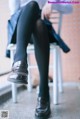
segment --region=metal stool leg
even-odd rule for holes
[[[28,62],[28,91],[31,92],[32,90],[32,86],[31,79],[30,70],[30,66],[29,57],[29,53],[27,54]]]
[[[12,83],[12,98],[14,103],[18,102],[17,101],[17,87],[15,83]]]
[[[13,102],[17,103],[15,102],[17,102],[17,85],[14,83],[12,83],[12,96]],[[12,50],[11,50],[10,54],[11,52],[11,65],[12,67],[14,56],[14,52],[16,51]]]
[[[32,90],[32,86],[30,76],[30,72],[28,72],[28,92],[31,92]]]
[[[58,104],[58,53],[57,46],[54,46],[53,55],[54,59],[53,70],[53,78],[54,76],[53,80],[54,78],[53,85],[53,102],[54,104]]]
[[[59,84],[58,82],[59,86],[59,92],[61,92],[62,94],[63,90],[63,83],[62,70],[62,65],[61,52],[59,48],[58,51],[59,52],[58,55],[58,80]]]

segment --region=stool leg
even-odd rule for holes
[[[12,83],[12,98],[14,103],[18,102],[17,101],[17,87],[15,83]]]
[[[54,46],[53,55],[54,60],[53,69],[53,80],[54,78],[53,85],[53,102],[54,104],[58,104],[58,55],[57,46]]]
[[[30,70],[30,66],[29,68],[30,64],[29,60],[30,62],[29,58],[29,54],[27,54],[28,64],[28,91],[31,92],[32,90],[32,86],[31,79]]]
[[[63,90],[63,83],[62,70],[62,65],[61,52],[59,47],[58,52],[59,52],[58,55],[58,75],[59,87],[59,92],[61,92],[62,94]]]
[[[38,96],[39,92],[39,86],[37,86],[37,89],[36,87],[37,90],[36,92]]]
[[[15,102],[16,104],[17,100],[17,85],[14,83],[12,83],[12,96],[13,102]],[[15,51],[13,50],[10,51],[11,55],[11,66],[12,66],[14,58],[14,55]]]
[[[14,55],[15,51],[14,50],[10,50],[10,54],[11,60],[11,68],[12,66],[12,65],[14,61]]]
[[[30,74],[29,69],[28,71],[28,92],[31,92],[32,91],[32,87],[31,83]]]

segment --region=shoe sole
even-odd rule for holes
[[[13,83],[24,84],[28,84],[28,82],[26,82],[23,78],[22,80],[13,78],[8,78],[8,82],[9,81]]]
[[[18,80],[16,82],[15,79],[9,79],[7,80],[13,83],[22,84],[29,84],[27,82]]]
[[[43,116],[37,116],[35,113],[35,119],[48,119],[50,117],[51,113],[51,111],[49,111],[49,113],[47,115]]]

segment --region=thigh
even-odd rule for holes
[[[35,40],[36,38],[37,42],[39,42],[40,43],[42,39],[42,43],[43,41],[46,42],[46,39],[48,39],[49,40],[49,43],[53,43],[54,42],[54,39],[51,33],[50,29],[51,30],[50,27],[53,27],[49,25],[50,24],[45,22],[45,20],[41,20],[41,18],[38,19],[35,26],[34,31],[32,35],[30,41],[31,43],[34,43]],[[40,42],[39,41],[40,41]]]

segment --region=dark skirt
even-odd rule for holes
[[[21,13],[22,9],[18,10],[15,14],[14,13],[11,17],[8,21],[7,29],[8,33],[8,39],[7,46],[12,43],[12,44],[16,44],[16,37],[17,31],[16,33],[17,28],[17,24]],[[51,22],[46,19],[43,20],[43,21],[46,26],[47,26],[48,30],[49,39],[50,43],[52,43],[56,42],[58,46],[59,45],[61,49],[62,47],[62,50],[66,53],[70,51],[70,49],[64,42],[58,34],[57,34],[52,26]],[[6,57],[10,57],[10,51],[6,49]],[[32,34],[30,41],[31,45],[33,42],[33,38],[34,38]]]

